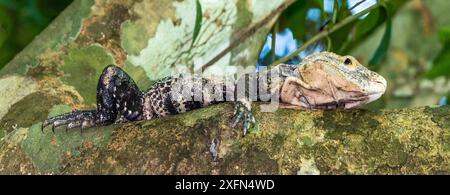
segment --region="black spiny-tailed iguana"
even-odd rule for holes
[[[181,113],[213,104],[228,101],[236,102],[233,126],[243,121],[244,135],[255,120],[251,112],[251,101],[277,101],[304,109],[329,109],[342,108],[346,109],[359,107],[380,97],[386,89],[386,80],[378,74],[367,69],[351,56],[341,56],[328,52],[323,52],[309,55],[298,65],[291,65],[281,64],[267,71],[261,73],[247,74],[236,82],[227,82],[220,80],[203,78],[195,75],[191,76],[182,75],[175,77],[168,77],[159,81],[146,91],[141,91],[130,77],[118,67],[110,65],[105,68],[99,80],[97,90],[97,110],[75,111],[47,119],[43,123],[41,128],[51,125],[53,129],[66,124],[68,129],[79,127],[83,128],[108,125],[116,122],[139,121]]]

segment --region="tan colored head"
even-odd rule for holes
[[[340,56],[336,54],[328,52],[321,52],[306,57],[298,67],[296,77],[288,77],[284,83],[281,92],[281,96],[282,102],[288,103],[308,109],[316,109],[353,108],[362,106],[379,98],[385,91],[387,84],[386,80],[380,75],[370,70],[363,66],[352,56]]]

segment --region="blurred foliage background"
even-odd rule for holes
[[[320,41],[309,46],[286,62],[294,64],[298,63],[307,55],[314,52],[327,50],[342,54],[353,55],[363,64],[387,78],[388,82],[388,89],[382,99],[366,106],[370,109],[387,108],[395,108],[432,105],[447,105],[446,97],[450,95],[450,84],[448,78],[450,74],[450,15],[448,11],[450,7],[450,1],[446,0],[299,0],[283,12],[260,51],[260,58],[257,63],[257,67],[267,66],[295,51],[306,42],[321,32],[331,29],[347,18],[373,5],[380,5],[376,9],[332,33]],[[20,51],[64,9],[72,0],[0,0],[0,69]]]
[[[450,93],[450,84],[448,78],[450,74],[450,16],[447,12],[450,8],[450,1],[446,0],[312,0],[308,1],[298,1],[285,11],[274,28],[273,32],[277,32],[274,42],[270,33],[263,48],[257,66],[266,66],[301,47],[303,43],[312,38],[320,32],[329,29],[349,17],[375,4],[380,4],[380,7],[361,17],[316,43],[309,46],[298,55],[288,61],[288,63],[298,63],[302,58],[311,53],[326,50],[355,56],[361,63],[378,72],[388,80],[388,88],[385,95],[379,100],[367,105],[369,109],[410,107],[430,105],[447,105],[447,98]]]
[[[32,41],[34,37],[38,34],[66,7],[73,1],[71,0],[0,0],[0,69],[7,63],[30,42]]]

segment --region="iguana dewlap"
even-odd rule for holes
[[[75,111],[47,119],[43,123],[43,128],[52,124],[52,131],[55,127],[66,125],[68,129],[79,127],[83,128],[108,125],[116,122],[139,121],[181,113],[213,104],[229,101],[237,102],[233,126],[239,123],[243,118],[244,135],[254,121],[250,106],[252,101],[277,101],[304,109],[332,109],[341,108],[346,109],[359,107],[377,99],[386,91],[386,81],[383,77],[361,65],[353,56],[341,56],[328,52],[322,52],[308,56],[298,65],[291,65],[281,64],[267,71],[245,75],[236,81],[229,81],[203,78],[196,75],[182,75],[161,79],[146,91],[141,91],[130,77],[119,67],[112,65],[107,66],[100,77],[97,88],[97,110]]]

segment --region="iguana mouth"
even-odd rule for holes
[[[363,105],[378,99],[384,94],[387,85],[386,80],[382,77],[376,77],[371,83],[370,87],[366,88],[366,92],[362,93],[358,91],[353,91],[354,96],[350,95],[348,97],[344,97],[336,101],[328,102],[314,105],[310,105],[311,109],[326,109],[324,110],[341,108],[344,109],[357,108]],[[304,102],[308,104],[310,102]],[[351,92],[346,92],[349,93]]]
[[[366,96],[364,99],[358,100],[341,100],[337,102],[332,102],[321,104],[315,105],[311,105],[311,109],[327,110],[332,109],[340,109],[338,108],[346,109],[353,108],[361,106],[366,102],[367,98]]]
[[[366,94],[358,96],[350,97],[342,99],[335,101],[317,104],[309,104],[312,103],[308,101],[304,98],[300,98],[302,99],[301,101],[305,103],[307,105],[309,105],[309,109],[324,110],[337,109],[342,108],[340,109],[345,109],[356,108],[361,106],[368,102],[371,98],[372,95],[376,96],[380,96],[382,95],[378,93],[375,93],[371,94]]]
[[[332,109],[345,108],[346,104],[345,102],[329,102],[331,103],[327,103],[318,105],[312,105],[311,108],[312,109],[325,110]]]
[[[341,108],[344,109],[357,108],[367,103],[377,99],[384,93],[380,92],[372,92],[374,93],[365,94],[360,96],[350,97],[347,99],[343,99],[336,101],[324,103],[320,104],[312,105],[307,102],[305,102],[306,104],[310,105],[310,109],[326,110],[333,109],[337,109]]]

